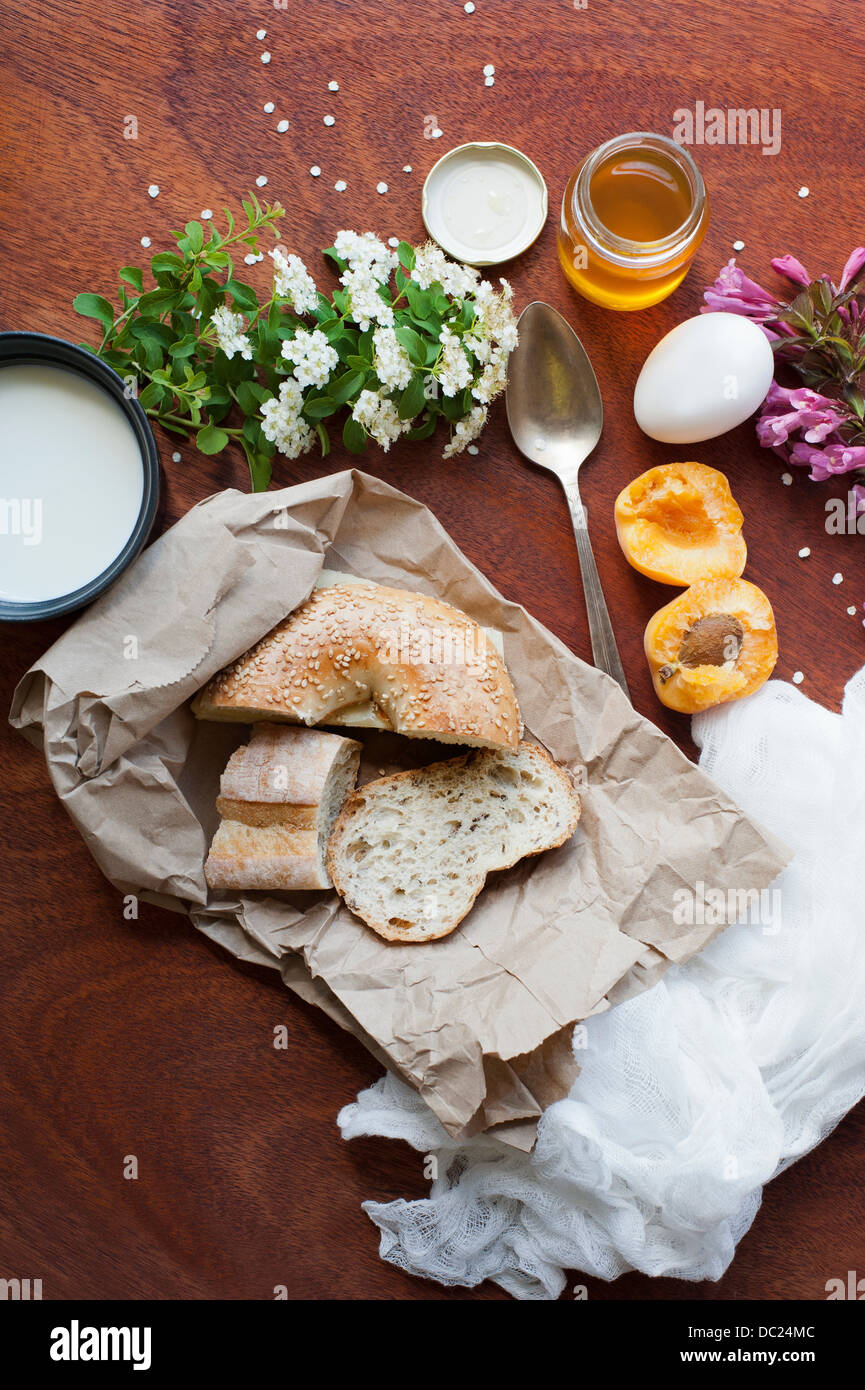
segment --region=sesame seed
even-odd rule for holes
[[[278,121],[276,128],[279,133],[285,133],[289,128],[289,119],[282,119]]]
[[[441,138],[443,134],[442,128],[436,127],[431,133],[431,138],[436,139]]]
[[[488,63],[484,65],[483,72],[485,76],[490,76],[494,75],[495,71],[495,67],[492,63]]]
[[[313,165],[310,169],[310,173],[312,177],[316,178],[321,175],[321,168],[317,165]]]
[[[485,78],[485,86],[492,87],[495,83],[495,79],[492,75]]]
[[[832,581],[833,585],[840,585],[843,581],[843,576],[841,572],[838,572],[833,576]]]
[[[339,91],[339,82],[333,80],[328,83],[328,89],[333,92]]]
[[[478,447],[472,444],[467,447],[467,452],[472,455],[478,455],[479,451]]]
[[[156,198],[159,194],[160,190],[157,184],[154,183],[148,186],[148,195],[152,198]]]
[[[256,37],[259,41],[263,40],[266,36],[266,30],[262,28],[256,32]]]
[[[742,240],[737,240],[732,243],[732,247],[735,251],[740,252],[745,249],[745,242]]]
[[[799,188],[798,193],[799,198],[805,198],[809,196],[810,190],[808,186],[804,185]]]
[[[330,127],[335,124],[335,118],[332,114],[328,114],[323,117],[323,125]]]
[[[792,676],[792,682],[797,685],[801,684],[804,680],[804,674],[800,671],[795,671]]]
[[[142,236],[140,241],[141,247],[147,248],[151,246],[151,241],[150,237],[146,236]]]
[[[412,172],[412,167],[409,163],[403,166],[403,172],[408,173]]]
[[[244,257],[244,264],[251,265],[256,263],[257,259],[255,255],[251,253],[247,253]]]
[[[263,175],[259,175],[256,179],[256,184],[258,187],[262,187],[266,186],[268,182],[268,178]]]
[[[802,547],[798,552],[799,558],[806,558],[810,556],[811,552],[809,547]]]
[[[781,481],[784,486],[790,486],[793,480],[792,475],[786,472],[781,475]]]
[[[180,452],[175,451],[172,455],[172,461],[176,463],[181,462],[181,456]]]
[[[270,63],[271,59],[271,55],[269,51],[264,51],[260,56],[261,62],[266,65]]]
[[[464,10],[466,14],[471,14],[475,12],[475,5],[472,0],[468,0],[464,5]]]
[[[856,606],[852,605],[847,607],[847,611],[848,615],[855,616],[857,612]]]
[[[212,209],[206,208],[201,211],[200,215],[203,220],[209,220],[213,218],[213,214]]]
[[[377,193],[381,195],[385,194],[388,190],[388,186],[386,182],[381,181],[377,184],[376,189]]]
[[[398,239],[395,237],[389,237],[388,240],[388,245],[394,248],[398,247],[399,243]]]
[[[263,107],[263,111],[268,114],[272,113],[275,109],[275,105],[273,101],[267,101]]]

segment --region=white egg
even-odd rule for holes
[[[770,343],[759,327],[747,318],[733,313],[713,312],[696,316],[678,325],[657,344],[644,363],[634,390],[634,412],[638,425],[649,436],[660,441],[679,444],[697,442],[718,436],[744,422],[760,405],[769,391],[775,365]]]

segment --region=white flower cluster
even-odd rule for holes
[[[245,321],[242,315],[233,312],[223,306],[214,310],[210,321],[215,331],[219,347],[230,360],[238,352],[244,360],[252,360],[252,346],[249,339],[244,333]]]
[[[372,436],[385,452],[389,451],[390,444],[411,427],[411,421],[401,420],[395,403],[387,398],[385,394],[363,389],[352,410],[352,417]]]
[[[463,451],[481,433],[487,418],[487,408],[483,406],[476,406],[469,413],[455,424],[451,440],[443,451],[443,457],[448,458]]]
[[[373,336],[375,372],[383,387],[390,389],[401,389],[407,386],[412,378],[413,368],[408,354],[397,339],[393,328],[379,325],[375,330]]]
[[[440,283],[446,294],[452,297],[463,298],[473,296],[480,282],[479,272],[473,267],[458,264],[448,259],[443,251],[431,241],[416,249],[414,266],[411,273],[411,279],[422,289],[428,289],[435,282]]]
[[[286,255],[279,246],[268,252],[274,263],[274,293],[280,298],[288,300],[295,312],[300,315],[313,312],[317,306],[317,289],[302,260],[294,254]]]
[[[367,331],[373,322],[386,326],[393,325],[393,311],[379,293],[380,287],[386,284],[397,263],[397,256],[371,232],[361,235],[349,230],[341,230],[335,239],[334,248],[340,259],[346,261],[347,267],[339,279],[349,295],[349,305],[351,316],[363,332]]]
[[[293,376],[281,381],[278,399],[273,398],[262,405],[262,431],[267,439],[276,445],[277,449],[286,456],[293,459],[309,448],[314,434],[300,414],[303,404],[302,386]]]
[[[435,372],[445,396],[452,397],[466,388],[472,380],[472,369],[460,338],[449,329],[447,325],[443,325],[440,334],[441,352]]]
[[[332,370],[339,362],[339,354],[329,343],[324,333],[319,328],[310,332],[298,328],[293,339],[283,342],[282,355],[294,364],[294,376],[302,388],[308,386],[323,387],[328,381]]]

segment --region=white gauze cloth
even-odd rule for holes
[[[365,1202],[363,1208],[381,1231],[380,1256],[406,1271],[450,1285],[474,1286],[490,1278],[520,1299],[554,1299],[564,1289],[566,1268],[612,1280],[627,1270],[698,1281],[720,1279],[758,1211],[764,1183],[819,1143],[865,1092],[865,913],[861,883],[862,833],[865,826],[865,667],[848,684],[840,716],[827,711],[787,683],[771,681],[752,697],[696,716],[692,725],[702,768],[749,813],[793,849],[794,859],[777,881],[771,922],[737,922],[683,967],[672,967],[657,986],[578,1027],[580,1074],[567,1098],[549,1107],[541,1118],[535,1150],[527,1155],[483,1135],[462,1144],[449,1139],[427,1106],[409,1087],[389,1073],[338,1114],[342,1136],[379,1135],[402,1139],[425,1155],[435,1155],[438,1174],[425,1201]]]

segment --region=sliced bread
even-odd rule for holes
[[[330,877],[351,910],[385,939],[400,942],[428,941],[450,934],[468,913],[489,872],[511,866],[520,859],[563,844],[574,833],[580,814],[580,801],[566,772],[539,746],[523,742],[516,751],[484,750],[366,783],[347,798],[329,841],[327,860]]]

